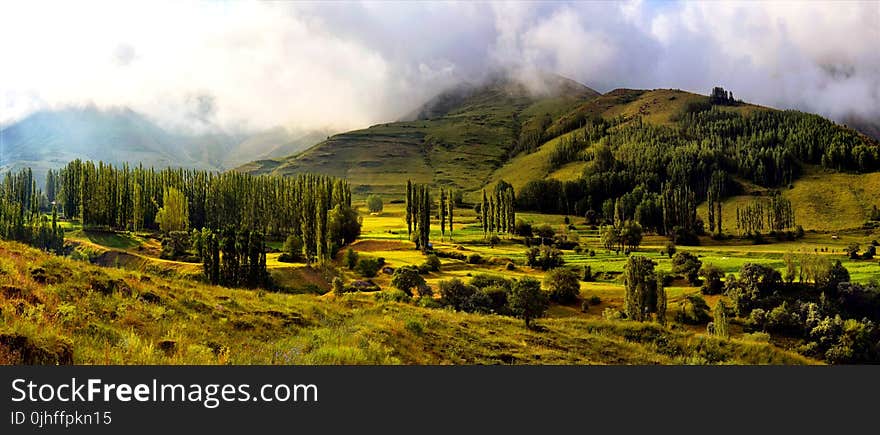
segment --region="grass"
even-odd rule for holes
[[[41,351],[44,357],[61,361],[69,357],[77,364],[649,364],[731,363],[736,364],[801,364],[814,362],[768,344],[739,340],[723,341],[681,329],[664,329],[656,325],[588,319],[568,316],[540,320],[541,331],[525,329],[519,320],[502,316],[465,314],[392,302],[379,302],[370,294],[352,294],[341,297],[269,293],[259,290],[229,289],[116,269],[105,269],[47,255],[16,243],[0,242],[0,285],[20,289],[19,297],[6,290],[0,300],[0,337],[26,337],[16,346],[4,346],[6,362],[17,362],[24,348]],[[49,278],[37,283],[29,271],[35,266],[47,269]]]

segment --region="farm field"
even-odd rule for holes
[[[580,302],[569,305],[553,304],[538,323],[545,333],[524,329],[518,320],[503,316],[460,313],[377,300],[375,292],[335,295],[331,291],[332,272],[328,268],[279,261],[280,252],[267,253],[267,268],[276,287],[275,291],[228,289],[202,284],[201,264],[159,259],[161,244],[157,234],[82,230],[78,224],[64,221],[74,258],[105,267],[82,266],[87,270],[105,270],[109,280],[120,279],[129,287],[147,283],[145,289],[177,304],[192,298],[201,302],[185,302],[199,308],[136,308],[153,312],[139,315],[169,320],[167,326],[145,327],[144,318],[135,323],[142,332],[120,332],[116,324],[109,343],[93,342],[98,339],[69,335],[68,324],[51,324],[55,335],[72,339],[73,348],[89,349],[84,353],[74,352],[75,361],[82,363],[379,363],[616,363],[689,363],[698,361],[655,354],[644,348],[645,343],[635,343],[613,336],[632,328],[604,318],[605,309],[622,310],[625,290],[622,274],[628,256],[603,249],[596,230],[569,215],[574,230],[564,224],[566,216],[518,212],[518,218],[536,225],[547,223],[561,233],[576,234],[583,252],[563,251],[564,266],[578,270],[588,265],[596,277],[592,282],[580,282],[579,301],[596,300],[585,312]],[[785,253],[815,253],[842,261],[856,283],[880,279],[880,267],[873,260],[850,260],[843,252],[849,243],[869,244],[877,235],[867,230],[830,233],[808,232],[801,240],[752,245],[740,240],[716,241],[705,237],[698,246],[678,248],[722,269],[725,274],[737,275],[745,263],[760,263],[783,271]],[[433,250],[481,256],[481,264],[441,257],[441,270],[424,275],[427,284],[436,289],[441,281],[457,278],[465,281],[482,273],[514,279],[530,277],[543,281],[547,272],[525,266],[525,247],[516,236],[502,237],[499,244],[489,247],[473,209],[458,209],[452,236],[431,230]],[[360,257],[384,258],[386,267],[419,266],[426,257],[407,240],[403,204],[389,204],[379,213],[365,213],[363,203],[356,200],[353,205],[362,212],[362,235],[351,247]],[[732,359],[727,362],[749,363],[809,361],[785,352],[786,341],[757,342],[740,325],[731,326],[731,337],[746,346],[761,346],[767,360]],[[334,323],[323,316],[346,319],[342,325],[308,327],[308,338],[279,338],[273,334],[290,331],[271,317],[294,308],[298,315],[321,317],[320,323]],[[192,323],[211,334],[212,328],[226,328],[231,320],[233,331],[228,349],[249,349],[246,354],[224,354],[204,348],[205,338],[190,332]],[[643,255],[655,261],[658,272],[672,272],[671,258],[663,252],[668,238],[648,235],[641,246],[630,255]],[[666,289],[671,318],[689,296],[700,295],[700,288],[676,278]],[[687,342],[715,339],[706,333],[706,325],[673,324],[668,333]],[[465,326],[473,334],[498,337],[497,352],[468,347],[464,341],[446,342],[459,339]],[[564,340],[577,338],[579,345],[559,344],[559,349],[543,351],[520,345],[535,339]],[[615,344],[620,355],[590,356],[599,337]],[[338,253],[332,268],[341,272],[346,282],[364,279],[344,266],[344,250]],[[18,262],[15,266],[5,265],[6,270],[18,268],[21,279],[7,272],[7,282],[28,281],[26,263]],[[343,328],[369,337],[367,347],[340,336]],[[391,289],[391,274],[381,273],[370,281],[382,289]],[[57,290],[53,284],[44,288],[34,282],[28,291],[40,297]],[[41,261],[78,268],[76,261],[66,260],[27,260],[36,265]],[[115,292],[110,299],[90,302],[117,306],[124,302]],[[174,341],[176,352],[157,351],[155,347],[168,340]],[[236,312],[256,325],[257,334],[231,315]],[[312,349],[294,357],[279,349],[299,347]],[[126,346],[145,346],[138,350],[111,347],[125,339]],[[13,245],[3,248],[17,258],[22,248]],[[722,296],[703,296],[709,306],[715,305]],[[282,247],[278,241],[269,243],[270,250]],[[103,356],[95,347],[108,346]],[[316,340],[322,344],[308,344],[300,340]],[[26,324],[13,322],[13,330]],[[426,345],[434,354],[423,354]],[[410,329],[432,332],[414,334]],[[247,343],[255,336],[267,337]]]

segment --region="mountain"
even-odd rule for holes
[[[359,192],[387,192],[400,190],[401,180],[449,185],[462,189],[474,190],[488,180],[490,174],[505,163],[528,138],[535,136],[553,120],[581,104],[599,96],[598,92],[576,82],[557,76],[546,75],[538,90],[506,76],[496,76],[484,83],[460,85],[440,94],[398,122],[375,125],[369,128],[335,135],[305,151],[283,158],[258,160],[242,166],[237,170],[257,174],[271,173],[285,175],[306,172],[317,172],[346,177],[355,184]]]
[[[327,137],[328,131],[289,131],[280,127],[251,135],[226,133],[220,130],[197,135],[181,134],[164,129],[144,115],[127,108],[99,109],[95,107],[70,107],[57,110],[48,110],[36,112],[0,130],[0,171],[31,167],[40,180],[48,169],[56,169],[77,158],[103,161],[115,164],[127,163],[158,167],[180,167],[219,170],[231,168],[256,158],[270,158],[297,152]]]

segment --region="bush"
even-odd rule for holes
[[[492,312],[499,314],[509,314],[508,299],[509,288],[495,285],[493,285],[480,290],[492,301],[490,307]]]
[[[500,276],[481,273],[473,276],[469,283],[471,285],[477,288],[483,289],[491,287],[500,287],[506,290],[510,290],[513,282]]]
[[[437,300],[432,297],[426,297],[422,296],[417,299],[416,305],[423,308],[441,308],[442,306]]]
[[[569,269],[554,269],[547,273],[544,280],[544,285],[549,289],[549,296],[552,301],[562,304],[569,304],[575,301],[579,295],[580,287],[579,280],[576,273]]]
[[[514,228],[514,234],[523,237],[533,237],[532,225],[530,223],[526,222],[521,219],[517,219]]]
[[[418,270],[412,266],[403,266],[396,269],[392,276],[391,285],[396,288],[405,292],[407,295],[412,296],[412,288],[419,288],[426,285],[425,280],[420,275]]]
[[[788,333],[799,333],[803,328],[803,324],[797,311],[792,308],[787,302],[784,302],[773,309],[767,314],[766,323],[767,330]]]
[[[512,261],[510,262],[509,262],[505,265],[505,269],[508,271],[512,271],[516,270],[516,266]]]
[[[674,255],[676,253],[677,249],[676,245],[673,242],[669,241],[668,243],[667,241],[665,248],[665,252],[668,256],[671,259]]]
[[[687,252],[679,252],[672,258],[672,273],[681,274],[693,285],[699,285],[700,283],[698,276],[703,263],[694,255]]]
[[[287,236],[283,245],[282,246],[282,254],[279,258],[279,261],[294,262],[302,262],[302,250],[303,244],[301,239],[295,235],[292,234]],[[281,260],[281,257],[286,255],[287,260]]]
[[[364,277],[369,278],[375,277],[381,267],[377,259],[369,258],[361,258],[358,262],[356,268],[357,273]]]
[[[370,213],[377,213],[383,211],[383,201],[378,195],[372,194],[367,197],[366,202],[367,207]]]
[[[482,258],[479,254],[473,253],[474,254],[470,254],[467,258],[467,263],[470,264],[480,264],[484,263]]]
[[[547,295],[541,288],[540,282],[531,277],[526,277],[514,283],[508,298],[508,302],[512,313],[524,319],[527,328],[531,326],[531,320],[542,316],[549,306],[549,299]]]
[[[540,248],[536,247],[529,248],[526,252],[527,263],[529,267],[538,268],[546,271],[563,265],[564,261],[562,257],[562,252],[557,248],[545,245],[542,245]]]
[[[545,223],[541,225],[534,229],[534,234],[542,238],[547,239],[551,239],[555,236],[555,232],[550,225]]]
[[[592,305],[597,305],[601,304],[601,299],[599,296],[593,295],[595,296],[591,296],[588,301]]]
[[[679,302],[679,310],[676,314],[675,318],[677,322],[692,325],[705,323],[709,321],[711,317],[709,311],[709,307],[701,295],[687,295],[683,300]]]
[[[593,276],[590,265],[585,265],[584,267],[583,265],[582,281],[586,282],[590,282],[593,281]]]
[[[450,280],[439,281],[439,292],[445,304],[452,307],[457,310],[463,311],[471,297],[477,290],[477,288],[473,286],[464,284],[459,278],[454,278]]]
[[[345,258],[346,264],[349,270],[353,270],[357,266],[358,260],[358,254],[352,248],[348,248]]]
[[[465,302],[463,306],[463,311],[475,313],[481,313],[486,314],[492,311],[494,302],[489,295],[488,295],[482,290],[475,290]]]
[[[722,270],[716,266],[711,264],[707,264],[701,268],[698,275],[704,278],[701,288],[701,293],[705,295],[711,295],[722,294],[724,286],[722,280],[724,275]]]
[[[425,263],[428,267],[430,271],[438,272],[441,268],[441,261],[437,255],[432,254],[427,256]]]
[[[493,248],[497,245],[500,244],[501,240],[498,236],[493,234],[489,239],[489,241],[490,247],[494,247]]]
[[[411,301],[411,297],[404,292],[400,290],[396,289],[388,289],[390,290],[385,290],[375,293],[375,297],[377,301],[392,302],[396,302],[407,303]]]

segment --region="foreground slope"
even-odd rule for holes
[[[207,286],[187,281],[167,280],[154,275],[103,268],[45,254],[16,243],[0,242],[0,363],[60,364],[512,364],[679,364],[683,363],[802,364],[812,361],[765,343],[735,340],[725,341],[685,331],[670,331],[656,325],[566,318],[541,320],[542,332],[526,330],[517,319],[420,308],[407,303],[379,302],[373,295],[357,294],[343,297],[281,294]]]

